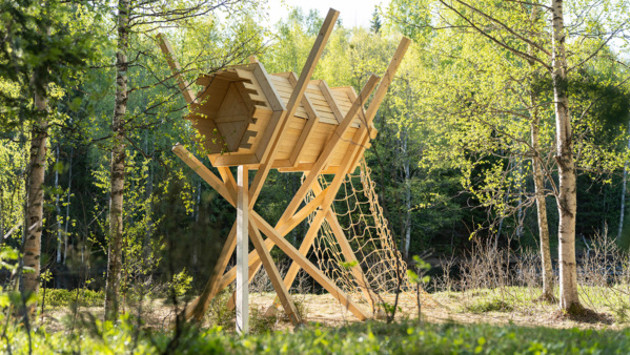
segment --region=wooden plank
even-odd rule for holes
[[[207,310],[212,299],[215,297],[219,290],[224,288],[220,282],[222,280],[224,272],[229,262],[231,256],[236,246],[236,223],[234,223],[223,246],[218,258],[213,268],[211,275],[202,292],[194,301],[188,304],[184,312],[185,319],[195,318],[196,322],[201,322]]]
[[[368,80],[357,99],[348,113],[339,126],[337,126],[331,138],[325,145],[324,149],[317,160],[309,174],[293,198],[280,219],[282,221],[287,219],[294,214],[306,194],[310,189],[319,174],[325,167],[332,153],[340,141],[345,132],[349,127],[355,115],[367,100],[370,94],[378,82],[378,76],[372,75]]]
[[[327,104],[330,108],[339,124],[342,121],[344,116],[339,108],[339,105],[333,94],[325,81],[321,81],[319,85],[321,89]]]
[[[303,322],[292,299],[286,287],[285,287],[279,272],[271,256],[269,251],[265,245],[258,229],[250,222],[250,237],[266,271],[281,303],[284,308],[285,312],[295,327]]]
[[[303,100],[303,104],[308,112],[309,118],[297,141],[289,159],[292,165],[295,166],[299,164],[301,156],[303,155],[304,148],[307,144],[314,131],[314,127],[319,123],[317,112],[306,93]],[[298,80],[296,74],[291,72],[288,77],[289,82],[293,85],[296,85]]]
[[[386,71],[366,112],[366,119],[368,124],[371,124],[385,95],[389,86],[393,80],[395,74],[402,61],[405,54],[411,42],[409,38],[403,36],[395,53],[390,62]]]
[[[272,227],[261,217],[256,213],[253,210],[251,216],[258,229],[270,239],[286,254],[292,259],[343,305],[355,315],[359,320],[363,320],[367,319],[367,315],[340,289],[316,266],[300,254],[298,250],[293,247],[290,243],[277,233],[277,231]]]
[[[373,311],[375,310],[375,300],[377,299],[373,291],[367,282],[367,279],[354,253],[336,216],[330,208],[326,212],[326,220],[331,228],[335,237],[339,244],[345,259],[348,262],[354,264],[351,268],[351,271],[361,291],[364,295]]]
[[[199,160],[180,144],[176,144],[172,150],[177,156],[205,181],[231,204],[234,206],[236,205],[235,196],[230,193],[223,182],[199,161]]]
[[[185,99],[188,104],[192,103],[195,99],[196,96],[190,88],[188,83],[181,74],[182,70],[178,62],[174,57],[172,49],[169,42],[166,38],[162,33],[158,33],[157,37],[159,45],[176,80],[178,84],[180,90]]]
[[[249,306],[248,273],[248,247],[249,239],[248,234],[249,224],[248,213],[249,209],[248,204],[248,169],[240,164],[237,169],[237,211],[236,246],[237,264],[236,287],[236,331],[242,334],[248,333],[249,325]]]
[[[213,165],[217,167],[220,166],[227,166],[248,165],[250,168],[254,168],[251,166],[259,163],[258,157],[254,154],[242,155],[238,155],[225,153],[223,154],[217,155],[214,159]]]
[[[298,105],[301,101],[316,65],[320,58],[326,43],[331,33],[339,14],[336,10],[330,9],[303,68],[297,83],[287,105],[287,111],[283,112],[283,116],[278,123],[279,127],[278,132],[269,142],[265,152],[261,158],[261,165],[258,170],[251,187],[250,198],[250,206],[252,207],[260,192],[263,184],[272,166],[277,150],[277,146],[282,139],[287,121],[292,118]]]
[[[328,188],[323,191],[319,190],[316,194],[316,197],[313,199],[305,206],[296,213],[288,220],[279,222],[274,228],[283,236],[287,234],[291,231],[300,223],[304,220],[322,204],[328,193],[329,189]]]

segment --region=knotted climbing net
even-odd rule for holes
[[[358,172],[348,174],[333,204],[332,208],[364,274],[365,282],[373,293],[394,293],[400,286],[400,291],[410,291],[410,284],[407,277],[407,266],[400,253],[395,246],[392,235],[375,191],[375,184],[370,177],[370,170],[363,158],[359,165]],[[343,254],[342,249],[334,235],[335,231],[325,220],[315,240],[313,251],[319,267],[344,291],[361,295],[360,284],[351,270],[351,266]],[[330,184],[325,177],[320,176],[319,182],[323,190]],[[307,202],[314,198],[312,194],[307,197]],[[309,217],[314,218],[314,214]]]

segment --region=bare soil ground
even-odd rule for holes
[[[532,302],[531,306],[499,311],[469,312],[464,305],[474,301],[470,294],[450,293],[441,293],[434,295],[423,295],[421,299],[423,320],[432,323],[454,322],[459,323],[469,323],[512,324],[524,326],[540,326],[556,328],[566,328],[617,329],[627,327],[629,323],[617,323],[610,314],[604,313],[604,317],[593,319],[582,319],[578,321],[558,316],[556,304]],[[358,322],[357,318],[335,299],[332,295],[296,294],[293,299],[306,311],[306,321],[335,327]],[[134,316],[138,315],[146,327],[156,329],[165,329],[171,326],[176,308],[162,299],[154,299],[139,305],[127,306],[126,312]],[[49,331],[62,331],[78,324],[76,320],[89,318],[102,319],[102,307],[82,307],[77,312],[65,307],[46,311],[43,315],[44,323]],[[415,293],[403,293],[399,296],[396,320],[417,319],[418,315],[417,299]],[[258,310],[258,316],[263,314],[275,297],[275,293],[250,293],[250,308]],[[284,317],[278,317],[273,326],[274,329],[289,329],[293,327]],[[383,319],[384,314],[374,314],[366,302],[358,303],[371,318]],[[395,300],[395,295],[384,295],[382,300],[391,305]],[[211,326],[217,321],[209,318],[203,326]]]

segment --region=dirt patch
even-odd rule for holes
[[[487,323],[500,325],[509,324],[528,326],[540,326],[556,328],[617,329],[628,327],[628,323],[615,323],[609,314],[593,312],[581,317],[573,317],[559,316],[557,305],[532,301],[531,307],[515,307],[509,311],[468,312],[462,305],[469,301],[461,293],[433,296],[423,295],[421,298],[422,320],[434,323],[453,322],[466,324]],[[297,294],[292,297],[305,308],[306,321],[334,327],[341,326],[360,321],[330,294]],[[162,299],[154,299],[132,307],[127,307],[125,311],[132,316],[138,316],[145,327],[155,329],[166,329],[170,327],[175,315],[175,307]],[[43,317],[45,326],[50,332],[63,331],[81,323],[76,321],[82,319],[102,319],[103,313],[102,307],[84,307],[75,312],[67,308],[45,311]],[[399,297],[395,320],[418,319],[418,305],[415,293],[403,293]],[[250,293],[250,309],[257,309],[259,314],[263,314],[272,303],[275,297],[275,293]],[[373,313],[368,303],[359,301],[360,297],[352,297],[370,318],[383,319],[382,314]],[[273,328],[277,330],[284,329],[293,329],[292,324],[278,316]],[[378,303],[384,302],[390,306],[394,304],[395,294],[382,295]],[[213,326],[209,320],[203,326]]]

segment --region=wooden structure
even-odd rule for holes
[[[246,286],[262,265],[267,272],[285,312],[295,325],[301,322],[288,290],[301,267],[362,321],[368,316],[315,265],[305,258],[324,219],[334,226],[339,224],[330,207],[347,173],[353,171],[376,132],[372,122],[410,42],[403,37],[382,79],[372,74],[358,96],[351,87],[330,88],[324,81],[310,79],[339,14],[331,8],[325,20],[299,77],[293,73],[268,74],[262,64],[255,61],[245,65],[233,66],[213,74],[200,76],[196,83],[204,87],[198,95],[193,94],[180,74],[181,69],[172,56],[170,47],[163,37],[159,37],[160,45],[190,108],[188,117],[199,133],[199,139],[206,149],[211,163],[219,171],[220,179],[180,144],[172,149],[183,161],[238,210],[237,221],[230,232],[210,278],[202,293],[186,310],[187,318],[201,319],[215,294],[237,279],[236,313],[246,312]],[[305,173],[305,179],[275,226],[268,223],[253,208],[268,174],[272,167],[281,171],[299,171]],[[316,212],[299,250],[283,238],[306,218]],[[286,277],[282,279],[269,253],[276,245],[294,261]],[[348,263],[357,260],[341,228],[335,228],[335,234]],[[317,180],[319,174],[335,174],[328,188],[322,190]],[[227,265],[238,240],[237,266],[226,272]],[[359,264],[354,262],[353,273],[359,283],[366,282]],[[316,197],[303,207],[303,199],[312,190]],[[247,255],[247,236],[256,249]],[[248,183],[248,170],[256,170],[252,183]],[[238,166],[238,179],[234,178],[229,168]],[[362,291],[369,295],[371,291],[367,285],[362,285]],[[367,110],[363,107],[376,88]],[[246,315],[240,326],[246,331]]]

